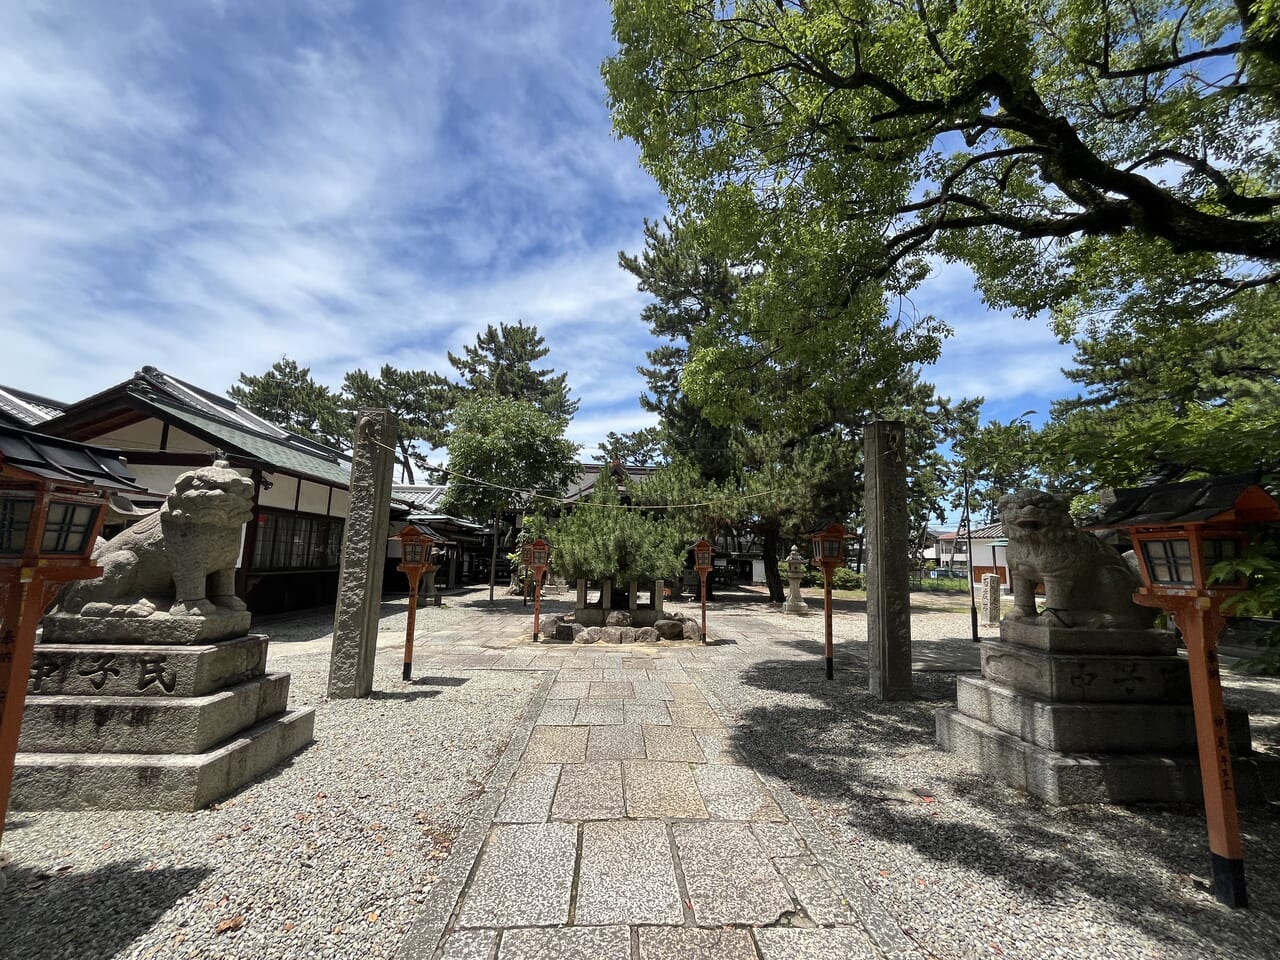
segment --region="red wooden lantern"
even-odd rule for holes
[[[844,565],[845,559],[845,545],[848,535],[845,527],[837,521],[818,525],[810,531],[814,563],[822,567],[824,574],[824,614],[825,638],[826,679],[834,679],[833,636],[832,627],[832,573],[835,567]]]
[[[694,561],[695,569],[699,574],[701,586],[701,628],[704,639],[706,635],[706,608],[707,578],[713,567],[713,547],[711,543],[704,539],[693,545]]]
[[[534,640],[538,641],[539,631],[541,584],[545,573],[549,565],[550,555],[550,545],[540,538],[525,547],[528,552],[528,559],[525,564],[534,571],[535,585],[535,604],[533,634]]]
[[[413,524],[408,524],[393,538],[400,541],[402,555],[398,570],[408,576],[410,592],[402,676],[403,680],[410,681],[412,673],[413,644],[419,584],[423,574],[435,570],[431,560],[431,551],[434,541]]]

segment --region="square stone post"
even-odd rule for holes
[[[655,613],[655,619],[662,619],[664,608],[664,580],[657,580],[653,582],[652,602]]]
[[[602,582],[602,593],[601,598],[602,610],[607,611],[611,610],[612,590],[612,581],[607,579]]]
[[[638,586],[635,580],[629,582],[628,593],[628,610],[635,611],[638,607]]]
[[[586,578],[579,578],[576,583],[576,599],[575,608],[579,610],[584,609],[587,603],[587,598],[588,582]]]
[[[394,454],[397,437],[396,418],[384,409],[360,409],[354,435],[349,511],[345,526],[328,689],[330,699],[363,698],[372,691],[373,669],[380,615],[380,603],[388,537],[389,505],[395,463]]]
[[[866,534],[867,548],[867,612],[869,689],[873,696],[885,700],[907,700],[912,698],[908,525],[904,423],[900,421],[874,421],[864,428]]]

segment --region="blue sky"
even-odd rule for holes
[[[121,381],[147,362],[211,390],[225,390],[241,371],[261,373],[285,353],[335,389],[348,369],[393,366],[450,372],[446,358],[491,323],[523,321],[538,326],[582,407],[569,433],[589,454],[609,430],[626,431],[651,422],[636,402],[644,383],[635,368],[653,342],[638,317],[645,300],[617,264],[617,252],[640,249],[642,220],[663,215],[664,199],[636,162],[637,148],[612,136],[598,64],[613,50],[607,2],[582,0],[438,4],[184,0],[179,2],[1,4],[0,23],[0,322],[5,330],[0,382],[68,402]],[[957,331],[930,376],[944,395],[987,397],[983,418],[1009,419],[1073,391],[1058,371],[1071,357],[1042,324],[1019,321],[983,308],[962,268],[944,267],[913,297],[918,307],[948,321]]]

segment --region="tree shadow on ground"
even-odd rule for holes
[[[922,754],[935,749],[933,712],[940,700],[954,701],[954,673],[914,673],[915,701],[894,703],[876,700],[868,694],[866,669],[848,664],[831,683],[816,670],[791,659],[751,663],[738,679],[721,679],[717,693],[735,699],[741,724],[733,731],[734,746],[754,764],[779,775],[797,795],[814,801],[847,829],[890,843],[910,845],[926,860],[988,875],[1046,907],[1084,896],[1107,903],[1119,917],[1161,939],[1211,936],[1226,956],[1272,958],[1280,921],[1280,803],[1241,811],[1253,911],[1242,912],[1208,909],[1179,891],[1169,876],[1206,876],[1209,863],[1202,809],[1193,805],[1054,808],[955,762],[943,763],[943,781],[920,783]],[[927,766],[937,777],[936,759]]]
[[[148,868],[141,859],[102,866],[86,873],[72,870],[48,874],[23,868],[20,862],[10,865],[4,872],[9,884],[0,900],[0,926],[7,955],[27,960],[73,956],[80,960],[106,960],[124,953],[129,944],[148,931],[171,906],[192,891],[212,872],[209,868]],[[109,909],[85,909],[85,889],[94,885],[93,904],[110,904]]]

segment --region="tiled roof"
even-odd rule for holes
[[[97,487],[128,494],[148,495],[149,491],[133,482],[134,478],[120,461],[118,450],[86,445],[0,424],[0,463],[25,473],[56,482],[71,483]]]
[[[19,425],[35,426],[60,414],[64,406],[56,401],[10,387],[0,386],[0,420],[9,420]]]
[[[1005,539],[1002,522],[972,528],[971,539],[980,540],[996,540]],[[962,526],[958,531],[950,531],[942,533],[937,536],[938,540],[946,541],[953,540],[958,536],[963,539],[968,536]]]

